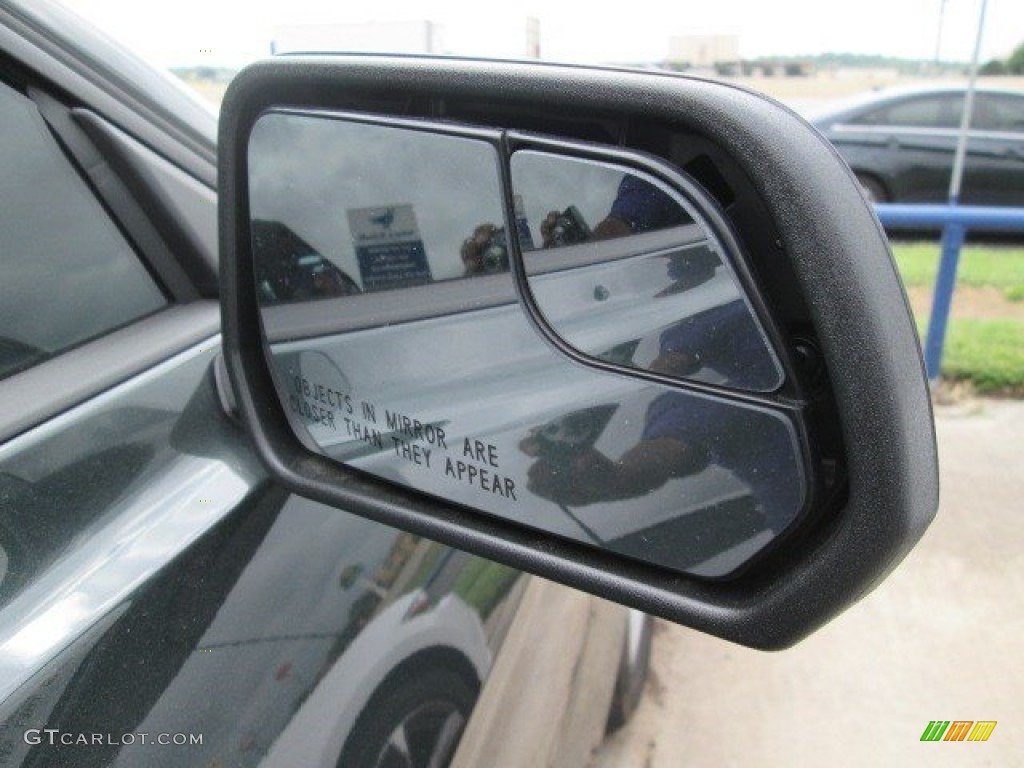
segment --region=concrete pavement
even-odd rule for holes
[[[771,654],[749,650],[685,629],[659,622],[655,645],[652,677],[637,715],[629,726],[602,746],[591,768],[644,768],[800,766],[856,767],[871,766],[1024,766],[1024,402],[979,400],[937,409],[942,492],[939,515],[917,548],[886,582],[854,608],[791,650]],[[998,724],[987,742],[920,742],[929,721],[938,720],[995,720]]]

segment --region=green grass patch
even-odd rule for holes
[[[1024,398],[1024,322],[1014,319],[992,319],[958,318],[954,316],[949,319],[942,365],[942,377],[949,380],[970,382],[977,393]],[[917,323],[923,347],[928,321],[928,317],[917,317]]]
[[[467,564],[457,579],[453,591],[478,612],[482,619],[486,619],[505,595],[512,583],[519,576],[519,572],[506,566],[479,558],[475,558]]]
[[[970,380],[978,392],[992,394],[1024,395],[1024,322],[1012,319],[976,319],[955,317],[950,320],[944,353],[942,372],[944,377],[956,380]]]
[[[949,321],[942,370],[943,378],[969,381],[979,393],[1024,397],[1024,321],[1011,317],[997,319],[960,317],[954,312]],[[1009,301],[1024,302],[1024,246],[968,245],[962,250],[958,270],[958,286],[987,287],[999,289]],[[939,243],[919,243],[893,242],[893,252],[904,282],[909,286],[933,287],[938,267],[940,248]],[[917,321],[923,336],[929,318],[918,317]]]
[[[1000,289],[1010,301],[1024,301],[1024,247],[992,245],[967,245],[962,249],[958,269],[958,283],[973,286],[990,286]],[[894,256],[904,281],[909,286],[933,286],[937,272],[940,253],[939,242],[897,242],[892,244]]]

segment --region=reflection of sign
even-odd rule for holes
[[[431,281],[432,277],[412,205],[400,205],[349,210],[347,214],[355,248],[364,290],[369,291],[403,287]]]

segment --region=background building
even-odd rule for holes
[[[674,36],[670,38],[668,59],[673,62],[684,62],[695,68],[714,68],[716,64],[733,63],[740,61],[739,44],[739,35],[696,35]]]

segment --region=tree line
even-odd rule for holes
[[[980,74],[985,75],[1024,75],[1024,43],[1020,43],[1007,59],[993,59],[985,63],[979,70]]]

